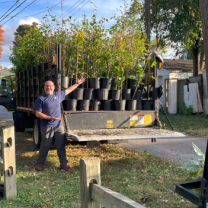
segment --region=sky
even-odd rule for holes
[[[99,18],[103,17],[108,18],[114,15],[119,13],[118,8],[123,5],[123,0],[93,0],[95,1],[87,0],[56,0],[52,1],[46,0],[0,0],[0,25],[3,25],[5,44],[3,47],[2,57],[0,60],[0,65],[4,67],[11,67],[12,65],[9,59],[11,52],[10,48],[14,39],[14,33],[19,25],[26,24],[30,24],[30,25],[34,22],[41,23],[43,16],[49,12],[46,11],[50,8],[53,15],[61,16],[61,11],[63,12],[63,16],[72,16],[72,18],[76,18],[81,20],[84,14],[89,18],[91,17],[95,8],[96,8],[97,12],[97,17]],[[174,54],[174,50],[168,48],[168,54],[164,54],[164,58],[172,58]],[[106,27],[109,27],[114,23],[110,21]],[[132,0],[127,0],[128,4]],[[62,1],[62,6],[60,5]]]

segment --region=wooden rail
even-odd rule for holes
[[[81,201],[81,208],[101,208],[101,205],[106,207],[107,208],[143,208],[145,207],[132,200],[118,193],[101,186],[100,173],[100,160],[97,158],[86,158],[80,160],[80,169]]]

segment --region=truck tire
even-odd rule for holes
[[[41,143],[41,139],[40,126],[40,121],[39,119],[35,119],[34,121],[33,130],[33,143],[35,148],[39,148]]]
[[[25,130],[25,128],[20,127],[21,120],[20,116],[21,117],[20,113],[19,112],[15,112],[13,115],[14,122],[15,132],[24,132]]]

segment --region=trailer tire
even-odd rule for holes
[[[15,132],[24,132],[25,130],[25,128],[21,128],[19,124],[21,123],[21,121],[20,117],[21,117],[19,112],[15,112],[13,116],[14,122]]]
[[[40,126],[40,121],[39,119],[35,119],[34,121],[33,130],[33,143],[35,148],[39,148],[41,143],[41,139]]]

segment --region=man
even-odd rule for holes
[[[37,162],[35,169],[38,171],[42,171],[44,168],[44,164],[49,150],[52,144],[54,138],[54,143],[57,149],[57,153],[59,157],[60,165],[61,170],[69,171],[70,167],[67,164],[65,145],[65,134],[61,119],[61,103],[65,98],[66,95],[70,93],[74,90],[81,84],[86,81],[83,77],[77,81],[77,84],[75,84],[64,91],[54,92],[55,87],[53,81],[47,81],[44,86],[45,93],[39,96],[36,100],[33,108],[35,112],[36,117],[40,118],[41,144],[38,157]]]

